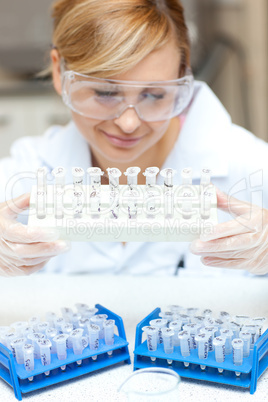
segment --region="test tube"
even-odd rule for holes
[[[90,206],[91,212],[93,216],[97,216],[99,214],[101,206],[100,190],[101,188],[101,177],[104,173],[100,168],[96,167],[91,167],[87,169],[87,172],[90,178],[91,182],[91,189],[89,197],[90,199]]]
[[[180,341],[181,356],[186,357],[190,356],[190,339],[191,337],[189,332],[185,330],[182,331],[178,333],[178,337]],[[187,367],[189,367],[189,362],[184,362],[184,366]]]
[[[83,211],[83,189],[82,189],[84,174],[84,170],[80,167],[73,167],[72,169],[73,183],[74,187],[73,196],[73,210],[74,216],[75,218],[80,217]]]
[[[103,325],[104,321],[109,317],[105,314],[99,314],[92,316],[90,319],[91,323],[96,325],[99,326],[100,329],[99,334],[99,339],[103,339],[104,337],[104,332]]]
[[[109,197],[110,207],[110,214],[111,218],[118,219],[119,213],[119,178],[121,177],[122,173],[119,169],[115,168],[108,168],[107,170],[109,178],[110,198]]]
[[[204,324],[205,316],[197,315],[196,315],[192,317],[191,320],[192,323],[196,323],[200,325],[200,326],[204,326]]]
[[[184,190],[183,191],[180,196],[181,203],[181,207],[182,217],[185,219],[190,219],[192,216],[193,211],[192,208],[193,193],[192,190],[188,189],[188,191],[186,187],[182,189]]]
[[[174,204],[173,183],[173,178],[177,171],[171,168],[165,168],[160,171],[160,175],[165,178],[164,179],[164,202],[165,218],[169,218],[173,217],[174,211]]]
[[[225,337],[226,338],[225,347],[225,354],[231,354],[232,352],[232,346],[231,342],[232,342],[233,331],[229,329],[224,329],[224,328],[220,330],[221,334],[221,337]]]
[[[168,321],[165,319],[154,319],[149,322],[150,326],[155,327],[157,328],[158,332],[157,343],[161,344],[162,342],[163,344],[162,332],[161,330],[167,326]]]
[[[202,219],[207,219],[210,217],[211,207],[212,198],[213,194],[209,191],[205,191],[201,193],[201,207],[200,214]]]
[[[182,185],[192,185],[192,168],[184,168],[183,170],[182,168],[181,175],[182,181]]]
[[[243,364],[243,340],[239,338],[235,338],[232,342],[233,352],[233,363],[238,366]],[[240,372],[236,371],[235,372],[236,376],[240,376]]]
[[[178,319],[182,321],[182,326],[191,322],[191,317],[187,314],[179,314],[178,317]]]
[[[146,334],[147,338],[147,345],[148,351],[152,351],[152,352],[157,350],[157,346],[158,340],[157,342],[158,334],[158,328],[155,327],[150,325],[151,326],[146,326],[142,328],[142,331]],[[151,360],[154,361],[156,360],[156,357],[150,356]]]
[[[87,329],[89,324],[90,324],[90,319],[88,318],[82,318],[78,321],[79,327],[80,328],[84,329],[83,330],[83,334],[85,335],[89,334],[88,333]]]
[[[24,362],[24,355],[23,348],[26,342],[26,339],[24,338],[16,338],[18,339],[14,339],[11,343],[12,348],[16,349],[15,350],[15,354],[17,363],[19,364],[23,364]]]
[[[93,316],[98,312],[98,309],[96,308],[88,308],[82,311],[82,318],[86,318],[89,319]]]
[[[183,307],[178,305],[169,305],[168,307],[172,313],[177,315],[181,313],[183,309]]]
[[[254,317],[256,318],[252,318],[251,321],[252,324],[260,326],[259,327],[259,338],[262,335],[262,331],[263,325],[266,320],[266,318],[264,317]]]
[[[73,325],[73,329],[79,328],[79,321],[81,318],[81,313],[79,312],[80,313],[75,313],[69,318],[71,318],[71,322]]]
[[[57,334],[53,339],[53,340],[56,344],[56,348],[58,360],[65,360],[67,357],[67,350],[66,341],[68,337],[68,335],[66,334]],[[67,365],[64,365],[60,367],[62,368],[60,369],[65,370],[66,366]]]
[[[246,331],[240,331],[239,336],[243,341],[244,344],[243,349],[243,355],[244,357],[248,357],[250,354],[250,348],[251,336],[250,332]]]
[[[6,333],[4,337],[6,345],[6,347],[12,351],[14,357],[16,357],[15,349],[12,347],[12,343],[17,337],[16,333],[14,332],[8,332],[10,333]]]
[[[40,359],[40,348],[38,342],[39,339],[44,339],[45,337],[45,335],[44,334],[35,332],[36,333],[29,334],[28,337],[31,340],[34,347],[34,358],[36,359]]]
[[[80,167],[72,167],[72,173],[73,183],[74,187],[78,187],[82,186],[83,182],[83,179],[85,174],[84,170]]]
[[[28,339],[28,336],[29,334],[34,332],[34,329],[32,327],[28,326],[23,329],[22,337],[25,337],[23,338]]]
[[[109,179],[109,183],[110,191],[113,192],[118,192],[119,190],[119,178],[121,177],[122,173],[118,168],[107,168],[106,171],[107,169]]]
[[[0,326],[0,343],[1,343],[5,346],[7,346],[6,343],[5,335],[10,332],[11,328],[7,326]]]
[[[203,168],[201,171],[200,186],[206,187],[210,184],[211,176],[211,170],[207,168]]]
[[[138,175],[141,170],[139,167],[129,167],[124,174],[127,178],[128,190],[129,188],[128,197],[128,213],[129,219],[131,219],[136,218],[138,210],[137,209],[137,195],[135,191],[133,190],[136,188]]]
[[[228,325],[228,326],[233,332],[233,339],[239,337],[240,329],[240,325],[237,323],[233,321],[231,321]]]
[[[79,313],[82,315],[84,311],[88,309],[90,307],[87,304],[83,303],[76,303],[75,306]]]
[[[174,348],[173,341],[174,334],[175,334],[172,328],[163,328],[162,330],[162,334],[164,346],[164,350],[166,354],[170,354],[173,353]],[[173,360],[169,359],[167,359],[167,363],[170,364],[172,364]]]
[[[174,316],[173,312],[167,311],[161,311],[159,314],[159,316],[165,320],[167,320],[167,326],[172,320],[173,322]]]
[[[212,315],[212,310],[210,309],[205,309],[203,312],[204,315],[207,319],[207,317],[211,317]]]
[[[45,334],[47,329],[50,327],[49,322],[40,322],[37,326],[37,332]]]
[[[57,319],[57,315],[53,312],[47,312],[46,314],[46,318],[47,322],[49,322],[50,327],[54,327],[55,325],[55,320]]]
[[[51,364],[51,349],[50,349],[52,345],[51,341],[48,339],[40,339],[39,338],[38,343],[40,350],[41,361],[42,365],[46,366]],[[46,371],[45,374],[47,376],[49,375],[50,371]]]
[[[13,327],[15,331],[17,335],[18,336],[23,336],[24,330],[28,325],[28,322],[24,321],[20,321],[16,322],[12,324],[11,325],[12,329]]]
[[[242,327],[242,331],[245,331],[250,332],[251,336],[250,348],[253,349],[255,343],[258,337],[259,331],[259,327],[257,325],[251,324],[247,324]]]
[[[146,186],[150,188],[151,186],[155,186],[156,184],[156,177],[159,172],[159,168],[157,167],[147,167],[143,173],[143,174],[146,178]]]
[[[193,317],[197,314],[199,309],[194,307],[191,307],[186,309],[186,313],[190,316],[191,320],[192,320]]]
[[[195,323],[188,323],[183,326],[183,330],[185,330],[189,332],[190,334],[190,348],[192,349],[196,349],[197,347],[195,340],[195,338],[197,334],[199,329],[200,329],[200,325]]]
[[[49,339],[51,343],[51,353],[54,354],[57,352],[56,348],[56,344],[53,339],[57,334],[57,330],[56,329],[52,327],[51,329],[51,327],[46,329],[46,335],[47,339]]]
[[[82,354],[84,349],[87,345],[87,341],[85,337],[83,337],[83,329],[81,328],[77,328],[70,333],[70,336],[72,340],[73,351],[75,355],[80,355]],[[78,360],[76,364],[81,365],[82,361],[83,360]]]
[[[124,172],[124,174],[127,178],[127,183],[130,188],[130,189],[134,189],[132,188],[137,185],[138,174],[140,173],[141,169],[138,167],[131,167],[127,168],[126,172]]]
[[[241,327],[245,324],[246,324],[247,320],[248,322],[250,318],[248,315],[235,315],[233,318],[234,321],[240,324],[240,328]]]
[[[54,193],[54,199],[55,197],[54,204],[54,210],[55,218],[58,219],[62,219],[64,215],[63,206],[63,198],[65,182],[66,173],[66,169],[62,167],[56,167],[56,168],[52,170],[52,176],[53,174],[55,180]]]
[[[67,307],[62,307],[61,310],[62,315],[65,321],[67,322],[71,322],[72,314],[73,316],[73,310],[71,308]]]
[[[175,346],[179,346],[178,332],[179,333],[181,331],[182,323],[180,320],[175,320],[169,323],[169,328],[171,328],[174,332],[173,341],[173,345]]]
[[[229,322],[231,318],[230,314],[229,313],[225,311],[221,311],[219,315],[219,318],[223,320],[225,323],[229,323]]]
[[[200,333],[204,333],[209,335],[208,344],[209,348],[209,352],[210,351],[214,350],[213,340],[216,332],[218,331],[217,327],[213,326],[207,326],[200,329]]]
[[[215,319],[211,317],[206,317],[203,324],[205,325],[203,326],[216,326]]]
[[[40,318],[36,316],[31,317],[28,321],[29,325],[30,326],[35,330],[33,331],[37,331],[37,326],[39,323],[40,322]]]
[[[47,167],[37,168],[37,184],[36,205],[36,210],[37,218],[40,219],[44,219],[46,216],[46,203],[47,183],[46,179],[47,173]]]
[[[195,342],[197,345],[198,352],[198,356],[200,360],[207,359],[208,355],[208,345],[209,335],[205,333],[195,334]],[[205,370],[206,366],[207,365],[200,365],[201,370]]]
[[[55,321],[55,327],[59,335],[60,334],[62,333],[62,325],[66,323],[65,319],[62,317],[58,317]]]
[[[104,328],[104,334],[105,344],[108,345],[113,345],[114,343],[114,332],[115,320],[110,319],[105,321],[104,322],[103,324]],[[107,353],[109,356],[112,355],[112,351],[108,351]]]
[[[68,322],[69,323],[64,323],[61,327],[61,329],[62,333],[67,334],[69,336],[66,341],[67,350],[72,348],[72,340],[70,336],[70,334],[74,329],[72,324]]]
[[[24,360],[24,366],[26,371],[30,371],[29,372],[34,370],[34,347],[32,344],[28,344],[26,343],[23,348]],[[31,381],[33,380],[33,376],[28,377],[28,380]]]
[[[216,362],[221,363],[225,361],[225,348],[226,338],[224,337],[218,336],[213,339],[213,343],[215,350],[215,358]],[[220,373],[224,372],[222,368],[218,368],[219,373]]]
[[[215,335],[218,336],[220,336],[220,329],[224,328],[225,327],[225,323],[222,319],[218,318],[214,320],[214,324],[216,325],[218,329]]]
[[[159,167],[148,167],[143,174],[146,178],[146,214],[148,218],[152,218],[155,216],[156,212],[156,200],[158,193],[153,189],[156,185],[156,177],[159,171]]]
[[[95,190],[99,190],[101,185],[101,175],[102,177],[104,173],[100,168],[96,167],[91,167],[87,169],[87,173],[89,176],[91,181],[91,185]]]
[[[90,350],[97,350],[99,347],[99,338],[100,328],[99,326],[94,324],[90,324],[88,327],[88,331],[89,337],[88,335],[89,340],[89,344]],[[97,359],[97,355],[91,357],[93,358],[91,359],[95,360]]]

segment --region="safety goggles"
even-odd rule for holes
[[[190,101],[193,93],[193,76],[190,69],[187,69],[186,76],[175,80],[151,82],[143,81],[126,81],[106,79],[92,77],[69,70],[62,72],[62,97],[64,102],[70,109],[79,114],[86,117],[101,120],[109,120],[118,118],[129,108],[133,108],[141,120],[148,122],[162,121],[167,120],[178,115],[186,108]]]

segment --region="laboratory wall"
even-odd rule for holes
[[[268,30],[268,9],[267,0],[181,0],[184,5],[192,44],[192,67],[196,78],[207,82],[223,103],[235,122],[247,128],[259,137],[268,140],[268,48],[267,44]],[[51,23],[49,15],[50,0],[27,0],[16,2],[16,8],[13,1],[0,0],[0,157],[8,155],[11,144],[16,138],[27,135],[40,135],[52,124],[65,124],[70,118],[69,113],[63,105],[60,98],[55,94],[49,81],[43,83],[34,76],[47,63],[50,46]]]

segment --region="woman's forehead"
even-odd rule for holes
[[[123,73],[111,76],[110,77],[108,72],[106,76],[115,80],[134,81],[158,81],[173,80],[178,78],[179,71],[181,58],[179,52],[178,47],[175,42],[171,41],[169,43],[154,51],[149,54],[129,70]]]

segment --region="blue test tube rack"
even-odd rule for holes
[[[26,371],[23,364],[18,364],[14,358],[12,352],[0,343],[0,377],[10,385],[14,390],[15,395],[18,400],[22,400],[22,394],[27,393],[74,378],[78,377],[115,364],[122,362],[129,364],[131,363],[125,331],[122,318],[98,303],[94,306],[98,309],[98,314],[107,314],[109,319],[113,319],[117,327],[119,336],[114,335],[114,345],[105,345],[104,340],[100,338],[98,350],[91,350],[87,346],[81,355],[75,355],[72,350],[68,349],[67,359],[63,360],[58,360],[56,355],[51,354],[51,365],[42,366],[41,360],[35,360],[35,367],[33,371]],[[66,364],[66,368],[63,372],[60,367]],[[77,365],[77,360],[82,360],[82,365]],[[98,357],[95,361],[90,358],[97,355]],[[45,371],[50,371],[49,376],[44,375]],[[34,375],[33,382],[27,379]],[[108,356],[108,351],[113,351],[112,355]]]
[[[159,318],[160,308],[156,308],[136,326],[136,332],[134,358],[134,370],[152,367],[160,367],[173,369],[182,377],[214,382],[229,385],[250,388],[251,395],[256,391],[258,379],[268,367],[268,329],[264,332],[254,345],[254,349],[250,351],[250,356],[245,358],[242,365],[236,367],[233,363],[232,354],[225,356],[225,360],[222,364],[215,361],[215,351],[209,352],[208,358],[203,360],[199,359],[197,349],[191,349],[191,355],[185,358],[181,355],[179,346],[175,346],[173,354],[165,354],[163,344],[158,344],[157,351],[148,351],[147,340],[142,343],[142,337],[143,333],[142,328],[148,325],[151,320]],[[185,367],[183,362],[190,362],[189,367]],[[167,359],[174,361],[171,365],[167,363]],[[205,365],[206,369],[202,370],[199,365]],[[223,373],[218,373],[218,368],[223,369]],[[235,372],[241,372],[240,376],[236,376]],[[156,357],[155,361],[151,361],[151,357]]]

